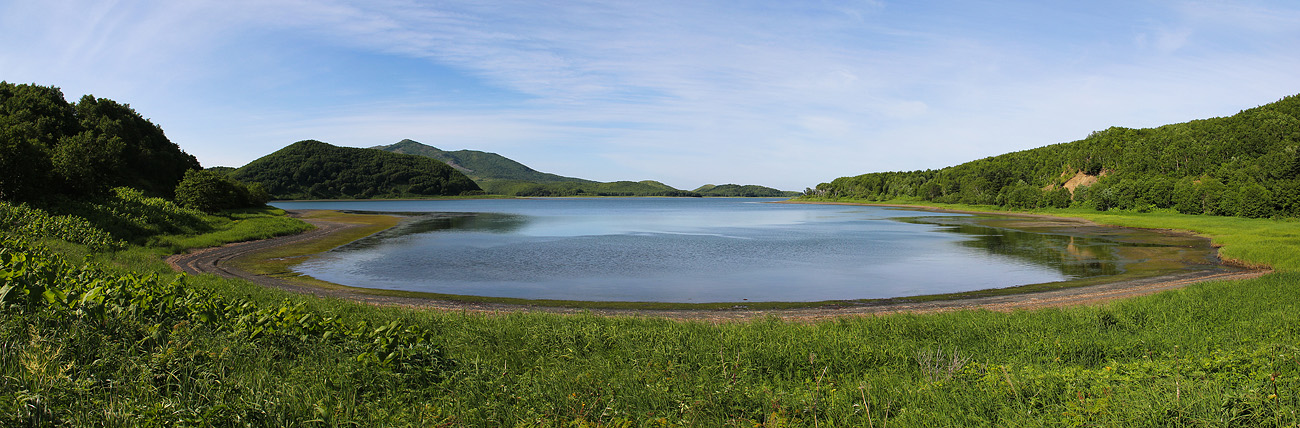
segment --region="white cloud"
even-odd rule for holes
[[[1300,13],[1294,6],[1185,3],[1141,7],[1149,16],[1075,14],[1073,20],[1040,27],[1018,27],[1036,17],[1011,16],[992,6],[956,11],[943,3],[918,12],[913,4],[879,2],[820,4],[780,2],[458,2],[299,0],[274,2],[16,3],[0,6],[0,67],[6,79],[62,86],[71,97],[90,92],[130,103],[208,164],[241,164],[295,140],[314,138],[345,145],[368,146],[410,138],[445,148],[497,151],[544,171],[601,179],[658,179],[680,187],[723,182],[753,182],[792,189],[870,171],[940,167],[975,158],[1075,139],[1107,126],[1148,126],[1224,114],[1299,92]],[[456,101],[419,93],[392,95],[384,75],[340,78],[348,55],[414,59],[476,86]],[[1071,36],[1094,26],[1130,30],[1103,40]]]

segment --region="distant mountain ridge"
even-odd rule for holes
[[[395,144],[376,146],[370,148],[389,152],[424,156],[444,162],[471,178],[487,193],[514,196],[683,196],[691,197],[706,196],[792,196],[798,193],[751,185],[743,186],[731,184],[718,186],[708,185],[700,188],[709,192],[681,190],[653,180],[602,182],[541,172],[499,154],[472,150],[445,151],[410,139],[404,139]]]
[[[446,151],[408,139],[404,139],[395,144],[376,146],[370,148],[395,153],[424,156],[444,162],[476,181],[489,180],[512,180],[539,183],[572,182],[593,182],[589,180],[563,176],[537,171],[523,164],[495,153],[469,150]]]
[[[392,145],[371,147],[377,150],[428,157],[444,162],[471,178],[487,193],[521,197],[538,196],[700,196],[692,192],[677,189],[655,181],[631,181],[601,182],[540,172],[518,162],[495,153],[469,150],[445,151],[407,138]]]
[[[707,184],[692,191],[705,196],[730,197],[789,197],[798,196],[801,192],[785,191],[760,185],[745,185],[729,184],[717,185]]]

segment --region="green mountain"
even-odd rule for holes
[[[525,197],[534,196],[546,197],[551,196],[661,196],[684,197],[699,197],[698,193],[677,189],[659,182],[649,180],[637,182],[629,181],[603,182],[576,182],[536,183],[520,181],[498,181],[490,181],[485,187],[485,191],[490,193]]]
[[[789,197],[799,195],[799,192],[783,191],[768,187],[756,185],[742,185],[732,184],[716,185],[708,184],[696,189],[693,191],[707,197]]]
[[[1183,213],[1263,217],[1300,215],[1300,94],[1227,117],[1206,119],[1145,129],[1112,128],[1096,132],[1081,140],[996,156],[937,170],[875,173],[839,178],[804,191],[808,199],[898,200],[911,199],[949,203],[998,205],[1019,208],[1083,206],[1105,211],[1112,209],[1144,211],[1167,208]]]
[[[295,143],[243,166],[230,174],[232,178],[249,183],[260,183],[275,199],[337,199],[360,198],[395,198],[458,195],[481,192],[480,188],[465,175],[442,162],[422,156],[393,153],[377,150],[339,147],[312,140]]]
[[[486,193],[513,196],[700,196],[696,193],[677,189],[655,181],[630,181],[600,182],[539,172],[518,162],[497,154],[471,150],[445,151],[405,138],[396,144],[372,147],[377,150],[430,157],[444,162],[471,177]]]
[[[491,180],[510,180],[540,183],[567,182],[592,182],[588,180],[540,172],[518,162],[494,153],[470,150],[446,151],[408,139],[391,145],[371,147],[375,149],[396,153],[424,156],[433,158],[446,163],[476,181]]]

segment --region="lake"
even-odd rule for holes
[[[444,294],[558,300],[681,302],[685,303],[781,301],[798,302],[883,298],[950,293],[1120,274],[1155,248],[1169,251],[1195,268],[1211,268],[1217,260],[1205,242],[1199,252],[1188,250],[1191,241],[1152,233],[1088,231],[1057,223],[1036,224],[1021,218],[934,212],[883,207],[770,203],[781,199],[739,198],[535,198],[515,199],[395,201],[296,201],[271,203],[281,209],[320,209],[399,213],[408,217],[401,226],[312,257],[294,269],[321,280],[350,286]]]

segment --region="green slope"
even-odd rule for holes
[[[787,197],[796,196],[800,193],[779,190],[774,188],[756,185],[744,185],[730,184],[716,185],[709,184],[699,187],[693,191],[707,197]]]
[[[371,147],[371,148],[396,153],[424,156],[439,160],[455,168],[476,181],[489,180],[514,180],[541,183],[564,182],[591,182],[581,179],[540,172],[518,162],[495,153],[469,150],[446,151],[408,139],[391,145]]]
[[[700,196],[696,193],[677,189],[655,181],[630,181],[600,182],[539,172],[518,162],[494,153],[470,150],[446,151],[411,140],[405,139],[392,145],[372,147],[383,151],[429,157],[445,162],[470,177],[487,193],[512,196]]]
[[[1084,206],[1103,211],[1112,209],[1146,211],[1165,209],[1184,213],[1260,217],[1300,215],[1300,96],[1289,96],[1273,103],[1243,111],[1233,116],[1192,121],[1146,129],[1113,128],[1097,132],[1081,140],[1001,155],[937,170],[875,173],[839,178],[806,191],[808,199],[903,200],[909,199],[949,203],[996,205],[1017,208]]]
[[[339,147],[312,140],[298,142],[254,161],[231,173],[232,178],[251,183],[261,183],[275,199],[317,199],[392,198],[460,195],[480,191],[479,187],[465,175],[442,162],[421,156],[392,153],[379,150]]]
[[[662,183],[650,180],[636,182],[630,181],[600,182],[575,182],[537,183],[521,181],[496,180],[487,182],[484,186],[485,191],[490,193],[517,196],[640,196],[657,196],[696,197],[701,195],[696,193],[677,189]]]

